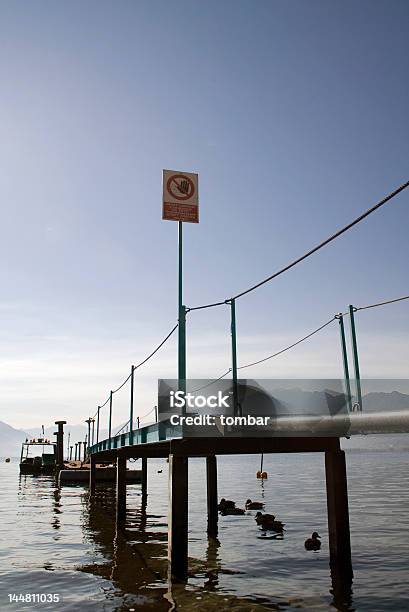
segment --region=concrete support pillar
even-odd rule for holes
[[[183,581],[187,581],[188,569],[188,458],[171,454],[169,456],[169,491],[168,544],[168,569],[169,579],[173,579]]]
[[[95,495],[96,481],[96,462],[95,455],[91,455],[90,458],[90,473],[89,488],[89,492],[91,497]]]
[[[343,574],[352,574],[349,516],[345,453],[341,450],[335,451],[326,451],[325,456],[326,480],[327,497],[330,561],[331,567],[341,569]]]
[[[119,455],[117,457],[116,486],[116,514],[117,522],[124,522],[126,517],[126,470],[127,462],[126,457]]]
[[[207,533],[209,538],[216,538],[218,534],[218,504],[217,481],[217,459],[215,455],[206,457],[207,483]]]
[[[58,425],[57,438],[57,467],[58,469],[62,469],[64,466],[64,426],[66,423],[66,421],[56,421],[55,424]]]

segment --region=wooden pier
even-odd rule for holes
[[[139,430],[140,436],[134,434],[136,439],[143,437],[146,441],[130,445],[124,436],[101,442],[90,449],[90,478],[89,489],[91,498],[95,493],[95,463],[108,462],[116,463],[116,519],[119,526],[126,520],[126,463],[128,459],[142,459],[142,495],[146,502],[147,488],[147,459],[152,458],[168,458],[169,464],[168,543],[168,577],[173,580],[186,581],[188,574],[188,465],[191,457],[206,457],[207,491],[207,533],[209,538],[216,538],[218,529],[217,455],[276,453],[325,453],[325,459],[329,543],[331,572],[341,574],[347,579],[352,579],[352,570],[345,452],[341,450],[339,437],[305,437],[231,438],[227,437],[199,438],[152,439],[148,432]],[[156,424],[156,430],[159,434],[160,424]]]

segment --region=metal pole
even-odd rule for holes
[[[88,437],[87,435],[88,444],[88,446],[91,438],[90,436],[91,428],[91,424],[92,420],[90,416],[85,422],[87,423],[88,427]],[[89,451],[89,446],[88,449]]]
[[[137,429],[141,428],[140,427],[140,419],[138,415],[137,420]]]
[[[179,324],[178,329],[178,389],[181,391],[186,392],[186,313],[186,308],[183,304],[183,223],[179,221],[178,224],[178,320]],[[186,414],[186,408],[185,405],[182,409],[182,415]]]
[[[97,445],[99,441],[99,434],[100,416],[100,406],[98,406],[97,413],[97,423],[96,440]]]
[[[94,444],[94,436],[95,422],[95,418],[93,418],[92,421],[92,429],[91,446],[95,445]]]
[[[110,393],[109,410],[109,424],[108,428],[109,440],[109,448],[111,448],[111,443],[112,423],[112,408],[113,398],[113,394],[112,389]]]
[[[233,297],[230,301],[231,309],[231,330],[232,352],[232,368],[233,390],[233,400],[234,416],[239,415],[240,411],[238,400],[238,394],[237,371],[237,349],[236,326],[235,301]]]
[[[69,461],[73,460],[72,459],[72,454],[73,446],[70,446],[69,457]]]
[[[354,317],[354,313],[355,309],[353,305],[349,305],[349,309],[351,330],[351,336],[353,352],[354,367],[355,373],[356,385],[357,399],[360,411],[362,411],[362,402],[361,383],[359,365],[358,352],[357,345],[355,324]]]
[[[67,452],[67,460],[69,459],[69,455],[70,443],[70,431],[68,434]]]
[[[346,346],[345,331],[343,319],[343,314],[339,313],[338,317],[340,329],[340,335],[342,354],[344,373],[345,384],[347,397],[347,407],[349,412],[353,411],[352,410],[351,392],[349,371],[347,350]]]
[[[157,424],[158,420],[158,407],[156,406],[154,406],[155,416],[155,421]]]
[[[134,394],[134,373],[135,367],[133,364],[131,367],[131,374],[130,397],[130,406],[129,429],[129,444],[133,446],[133,424]]]

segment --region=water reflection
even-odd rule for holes
[[[147,610],[174,610],[180,607],[190,610],[226,610],[232,608],[236,610],[282,610],[291,608],[291,598],[287,601],[274,601],[274,597],[253,597],[248,600],[233,596],[227,596],[220,583],[220,576],[241,573],[245,580],[245,573],[227,569],[223,563],[221,555],[222,546],[219,539],[208,538],[204,560],[189,558],[190,578],[188,585],[169,581],[167,569],[167,540],[166,523],[157,522],[160,517],[147,513],[147,496],[138,495],[139,507],[128,507],[125,523],[115,523],[115,490],[111,487],[98,487],[94,498],[89,500],[87,492],[83,494],[83,530],[95,544],[98,551],[104,557],[105,563],[86,564],[79,567],[80,571],[101,576],[111,581],[115,589],[131,605],[143,606]],[[331,606],[341,612],[353,612],[351,571],[346,568],[335,567],[327,574],[333,585],[329,591],[332,597]],[[302,603],[299,599],[297,607]]]
[[[19,540],[15,550],[9,553],[10,567],[17,562],[31,580],[30,587],[39,583],[39,568],[47,570],[42,577],[44,588],[52,589],[60,579],[60,592],[67,592],[67,607],[60,608],[69,610],[68,593],[74,587],[77,607],[95,605],[95,609],[123,612],[131,608],[149,610],[238,610],[336,610],[343,612],[370,610],[370,598],[362,605],[362,556],[358,559],[360,574],[360,605],[353,601],[352,576],[339,568],[329,569],[325,549],[312,558],[296,547],[308,518],[297,524],[296,520],[304,507],[315,522],[320,512],[313,493],[309,507],[289,477],[286,481],[281,476],[289,470],[288,464],[281,466],[277,462],[268,481],[255,480],[253,468],[244,486],[242,470],[237,470],[237,479],[219,477],[228,495],[240,488],[256,498],[260,494],[266,501],[268,510],[278,508],[279,517],[284,513],[290,528],[281,545],[258,542],[254,516],[222,518],[219,539],[207,540],[205,530],[206,526],[205,497],[199,471],[191,478],[192,498],[198,501],[191,507],[189,581],[186,585],[167,583],[167,568],[166,482],[150,480],[149,500],[137,485],[128,486],[128,507],[125,524],[115,524],[115,489],[111,486],[98,485],[95,498],[90,501],[87,488],[80,485],[58,488],[50,476],[15,475],[8,525],[15,514],[15,490],[18,482],[18,502],[16,524]],[[354,515],[360,534],[365,527],[362,515]],[[300,476],[297,483],[301,491],[304,466],[293,468]],[[282,503],[277,490],[283,481],[290,493],[285,491]],[[360,479],[355,489],[361,501],[362,488]],[[354,548],[359,553],[365,545],[366,539]],[[385,559],[390,558],[393,551],[385,551]],[[373,497],[378,511],[380,499]],[[302,499],[304,506],[297,507],[297,500]],[[398,524],[399,538],[404,527]],[[366,515],[374,523],[366,505]],[[15,579],[12,570],[7,580]],[[383,576],[386,564],[381,560]],[[395,609],[387,604],[383,609]],[[392,567],[395,578],[397,569]],[[27,548],[27,542],[35,543]],[[22,561],[22,550],[26,551]]]
[[[131,594],[133,605],[143,605],[146,610],[167,610],[168,606],[163,597],[166,592],[167,550],[167,537],[166,533],[146,529],[148,521],[146,496],[137,498],[143,502],[139,508],[128,509],[125,523],[117,523],[115,509],[115,491],[110,487],[97,487],[95,497],[88,500],[83,516],[83,529],[97,546],[97,549],[103,556],[107,563],[87,564],[77,568],[81,571],[102,576],[113,582],[114,588],[122,592],[126,600]]]

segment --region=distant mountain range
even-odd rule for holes
[[[363,410],[367,412],[386,412],[394,410],[409,410],[409,395],[394,391],[392,392],[371,392],[363,396]]]
[[[25,440],[35,437],[37,438],[42,436],[42,426],[32,428],[28,431],[24,431],[13,427],[0,420],[0,457],[20,457],[21,445]],[[68,455],[68,436],[70,436],[70,445],[74,445],[78,441],[84,442],[89,429],[86,424],[70,425],[64,425],[64,455]],[[56,425],[44,428],[44,437],[52,441],[56,440],[54,433],[57,427]],[[104,439],[108,437],[108,430],[105,428],[100,431],[99,439]],[[120,429],[122,425],[113,427],[113,435]]]
[[[21,443],[29,436],[29,434],[21,430],[16,429],[5,423],[0,420],[0,455],[6,457],[8,456],[13,457],[20,456],[21,447]]]
[[[391,392],[373,392],[366,394],[363,398],[363,408],[364,412],[388,412],[398,410],[409,410],[409,395],[395,391]],[[15,428],[0,420],[0,455],[3,457],[20,457],[21,445],[26,438],[37,437],[41,436],[41,426],[34,428],[30,428],[29,432]],[[70,444],[74,444],[79,441],[84,441],[88,430],[86,425],[79,424],[77,425],[65,425],[65,444],[66,449],[68,445],[68,434],[70,434]],[[55,440],[54,433],[56,430],[56,426],[45,427],[45,436],[51,440]],[[99,438],[103,439],[107,437],[107,429],[101,430]],[[117,424],[113,429],[114,434],[121,426]]]

